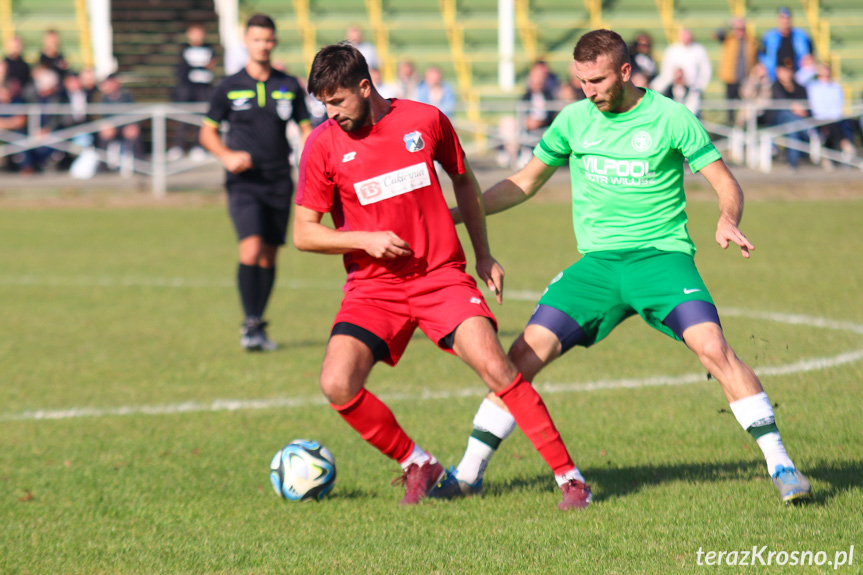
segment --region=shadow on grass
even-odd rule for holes
[[[690,483],[734,481],[767,480],[763,461],[741,461],[720,463],[702,463],[667,465],[644,465],[625,467],[598,467],[581,469],[588,483],[595,486],[594,500],[599,501],[627,496],[644,488],[677,481]],[[863,473],[863,462],[821,462],[801,469],[814,484],[813,493],[814,504],[823,505],[841,492],[863,487],[860,478]],[[503,495],[512,490],[543,490],[548,488],[550,481],[548,474],[544,473],[534,477],[517,479],[503,483],[490,482],[486,486],[485,495],[494,497]]]

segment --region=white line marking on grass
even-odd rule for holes
[[[0,415],[0,421],[58,420],[75,418],[138,415],[165,415],[200,412],[241,411],[327,405],[325,398],[318,396],[243,400],[216,400],[210,403],[188,402],[173,404],[142,406],[124,406],[112,408],[73,408],[61,410],[40,410]],[[644,378],[599,380],[581,383],[543,383],[535,385],[544,394],[553,394],[618,389],[632,389],[648,387],[689,385],[706,381],[706,373],[691,373],[677,376],[664,375]],[[781,366],[759,368],[754,370],[760,377],[783,375],[821,370],[863,360],[863,349],[831,357],[815,358]],[[487,392],[478,386],[459,390],[426,391],[418,394],[397,393],[379,394],[379,398],[386,402],[441,400],[458,398],[483,397]]]
[[[200,412],[238,411],[328,405],[322,396],[261,399],[215,400],[211,403],[189,402],[161,405],[123,406],[111,408],[72,408],[60,410],[40,410],[0,414],[0,421],[54,420],[87,417],[121,416],[138,414],[159,415]],[[10,285],[128,287],[234,287],[234,282],[227,280],[170,278],[67,276],[63,277],[13,276],[0,276],[0,285]],[[590,382],[536,383],[536,387],[544,394],[583,392],[612,389],[630,389],[659,386],[689,385],[706,381],[706,374],[701,372],[679,375],[663,375],[643,378],[599,380]],[[844,331],[863,335],[863,325],[850,322],[796,314],[787,314],[732,308],[723,308],[720,315],[726,317],[742,317],[837,331]],[[827,357],[813,358],[785,365],[756,368],[755,372],[761,377],[784,375],[821,370],[863,360],[863,349]],[[479,386],[457,390],[428,390],[414,394],[399,393],[379,394],[383,401],[418,401],[476,397],[483,397],[486,392]],[[297,280],[280,281],[280,285],[289,289],[338,289],[342,287],[333,282]],[[505,293],[508,300],[538,302],[540,292],[511,290]]]

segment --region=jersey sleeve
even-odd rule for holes
[[[303,149],[298,172],[298,183],[295,203],[320,213],[327,213],[331,211],[334,203],[335,185],[329,165],[329,153],[324,142],[326,130],[332,127],[326,122],[313,131],[309,137]]]
[[[441,164],[445,171],[449,174],[465,174],[464,157],[464,152],[457,134],[449,119],[441,111],[437,112],[440,134],[435,151],[435,155],[434,159]]]
[[[697,172],[709,164],[721,158],[721,155],[711,142],[707,132],[697,117],[684,106],[680,105],[674,107],[674,112],[671,120],[672,128],[671,132],[673,144],[687,160],[693,173]]]
[[[209,101],[210,107],[203,120],[204,123],[215,127],[219,127],[220,123],[227,119],[230,109],[230,105],[227,96],[227,90],[225,82],[221,81],[214,89]]]
[[[569,136],[569,123],[572,116],[571,109],[565,108],[553,121],[543,135],[539,143],[534,149],[533,153],[540,160],[547,165],[552,166],[562,166],[567,164],[572,151]]]

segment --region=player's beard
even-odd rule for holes
[[[600,101],[593,100],[594,105],[602,112],[615,112],[621,105],[624,99],[624,84],[622,78],[617,77],[615,83],[612,85],[604,99]]]
[[[347,118],[339,123],[340,128],[346,133],[354,132],[366,125],[370,112],[371,105],[369,99],[361,99],[362,102],[359,114],[356,118]]]

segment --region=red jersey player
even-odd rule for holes
[[[496,322],[473,278],[465,272],[465,258],[433,164],[437,160],[449,176],[476,255],[478,276],[497,294],[498,303],[502,302],[503,270],[489,252],[481,192],[451,124],[437,108],[411,101],[382,99],[372,84],[365,59],[350,44],[342,43],[322,48],[313,61],[307,89],[326,106],[329,118],[308,137],[301,159],[293,242],[300,250],[343,255],[348,276],[342,305],[335,319],[322,366],[321,389],[335,410],[368,442],[401,465],[406,492],[401,504],[414,504],[426,496],[446,473],[442,465],[407,436],[388,407],[365,388],[366,379],[377,360],[395,366],[417,326],[441,348],[462,358],[504,402],[519,425],[554,472],[565,497],[559,508],[585,507],[590,501],[590,488],[574,478],[579,475],[539,395],[509,361],[496,336]],[[336,229],[321,224],[324,213],[331,213]]]

